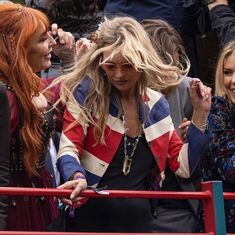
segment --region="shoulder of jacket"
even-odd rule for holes
[[[147,88],[146,93],[147,98],[151,100],[155,100],[157,101],[161,99],[163,96],[164,98],[163,94],[157,91],[150,88]]]
[[[85,99],[85,97],[86,97],[90,87],[91,82],[91,78],[87,76],[87,77],[84,78],[81,82],[75,89],[74,91],[74,95],[75,99],[79,102],[77,103],[83,104],[83,103]]]

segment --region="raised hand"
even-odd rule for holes
[[[51,25],[51,29],[50,33],[51,35],[57,43],[54,47],[53,45],[53,52],[60,60],[63,66],[69,66],[73,64],[74,63],[75,55],[75,43],[74,36],[69,32],[67,32],[60,28],[58,28],[58,25],[54,23],[54,24]]]
[[[76,43],[76,47],[75,45],[76,51],[76,61],[78,61],[90,48],[92,44],[93,43],[89,40],[85,38],[80,38]]]
[[[199,79],[195,78],[191,81],[189,91],[191,99],[192,104],[194,108],[193,116],[192,118],[193,124],[201,130],[204,131],[210,109],[211,105],[211,88],[203,84]]]

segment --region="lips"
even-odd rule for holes
[[[232,103],[235,104],[235,89],[229,89],[228,92],[229,97]]]
[[[229,89],[229,92],[231,96],[235,97],[235,89]]]
[[[127,80],[118,80],[114,81],[116,84],[124,84],[128,82]]]
[[[44,57],[47,59],[51,59],[51,54],[49,53]]]

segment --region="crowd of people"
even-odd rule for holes
[[[0,186],[72,189],[71,196],[62,198],[18,196],[0,196],[0,230],[98,232],[181,232],[192,233],[204,230],[203,211],[198,200],[166,200],[115,198],[88,198],[80,197],[80,193],[85,189],[102,190],[140,190],[199,191],[201,181],[222,180],[224,192],[235,192],[234,168],[235,162],[235,32],[235,14],[226,0],[203,1],[171,0],[151,1],[133,1],[111,0],[81,1],[27,0],[24,5],[0,0]],[[199,78],[194,78],[197,74],[197,59],[195,43],[195,34],[214,29],[221,43],[221,49],[215,70],[215,87],[207,87]],[[225,201],[226,232],[235,233],[235,201]]]

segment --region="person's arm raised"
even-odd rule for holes
[[[211,103],[211,88],[206,86],[198,79],[193,79],[190,84],[189,91],[192,103],[194,109],[193,113],[192,122],[197,128],[203,132],[205,132],[207,121],[208,116],[210,111]]]

